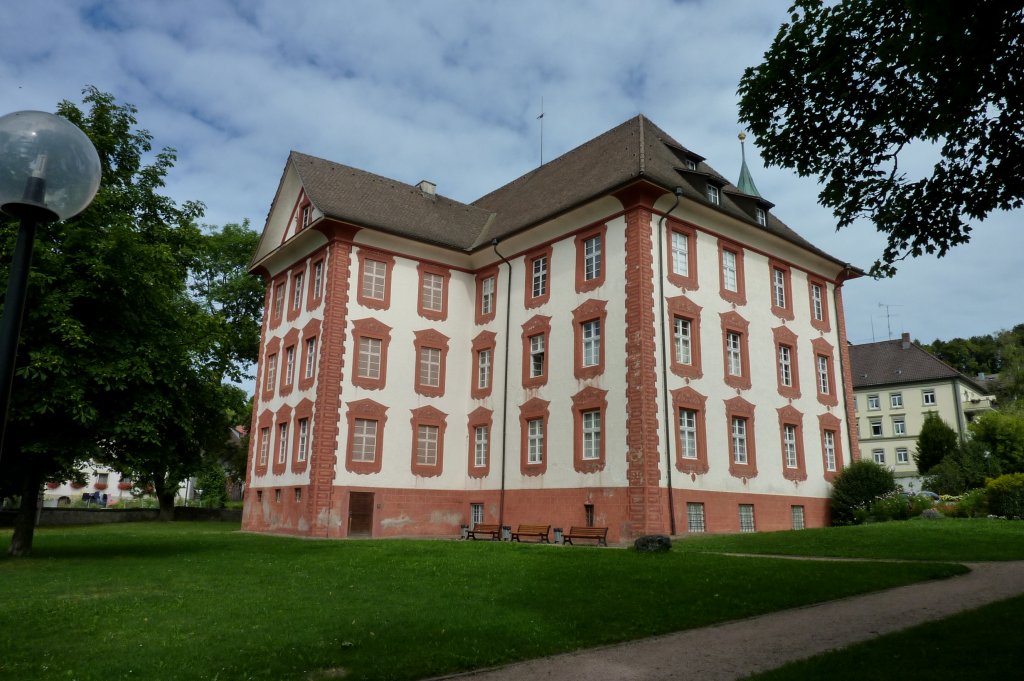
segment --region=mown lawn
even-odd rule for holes
[[[0,559],[0,678],[35,679],[284,679],[333,678],[346,669],[346,679],[414,679],[689,628],[916,581],[959,574],[964,567],[937,563],[820,562],[716,555],[700,541],[678,541],[670,554],[646,557],[627,550],[444,541],[316,541],[238,533],[235,525],[214,522],[101,526],[38,530],[32,559]],[[824,542],[813,532],[786,533],[812,540],[805,554]],[[755,551],[741,541],[727,550]],[[747,535],[736,539],[758,542],[767,535]],[[879,543],[902,541],[881,533]]]

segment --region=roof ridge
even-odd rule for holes
[[[646,170],[645,142],[644,129],[644,117],[642,113],[638,113],[639,131],[639,175],[644,175]]]

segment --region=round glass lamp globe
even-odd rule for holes
[[[35,111],[19,111],[0,117],[0,210],[18,217],[31,216],[41,220],[68,219],[85,209],[93,199],[99,187],[101,175],[100,159],[92,143],[82,130],[64,118],[50,113]]]

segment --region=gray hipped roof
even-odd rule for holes
[[[984,394],[985,390],[968,377],[913,343],[907,337],[902,340],[891,340],[850,346],[849,350],[853,387],[858,388],[930,381],[958,379],[967,383],[980,393]]]
[[[469,204],[422,191],[417,187],[294,151],[288,159],[296,170],[311,202],[327,217],[464,251],[473,251],[487,246],[492,241],[522,231],[642,178],[670,192],[681,186],[685,198],[708,204],[704,187],[709,183],[720,188],[721,204],[711,207],[738,219],[754,223],[752,206],[772,207],[766,200],[741,190],[641,114]],[[846,264],[815,247],[769,213],[765,230],[838,264]]]

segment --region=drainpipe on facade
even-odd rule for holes
[[[668,387],[668,366],[667,361],[668,331],[666,321],[664,287],[664,259],[663,240],[665,220],[668,216],[678,205],[683,192],[682,186],[674,189],[675,202],[671,208],[660,217],[658,228],[658,254],[659,297],[662,339],[661,346],[662,386],[664,413],[664,429],[666,456],[667,487],[670,525],[670,534],[674,536],[677,532],[675,517],[674,497],[672,483],[672,469],[671,424]]]
[[[507,406],[509,363],[510,323],[512,265],[497,249],[498,239],[493,239],[491,245],[496,255],[507,265],[507,271],[505,337],[502,409],[502,442],[501,465],[501,476],[499,500],[499,528],[504,527],[503,519],[506,482],[507,427]]]

